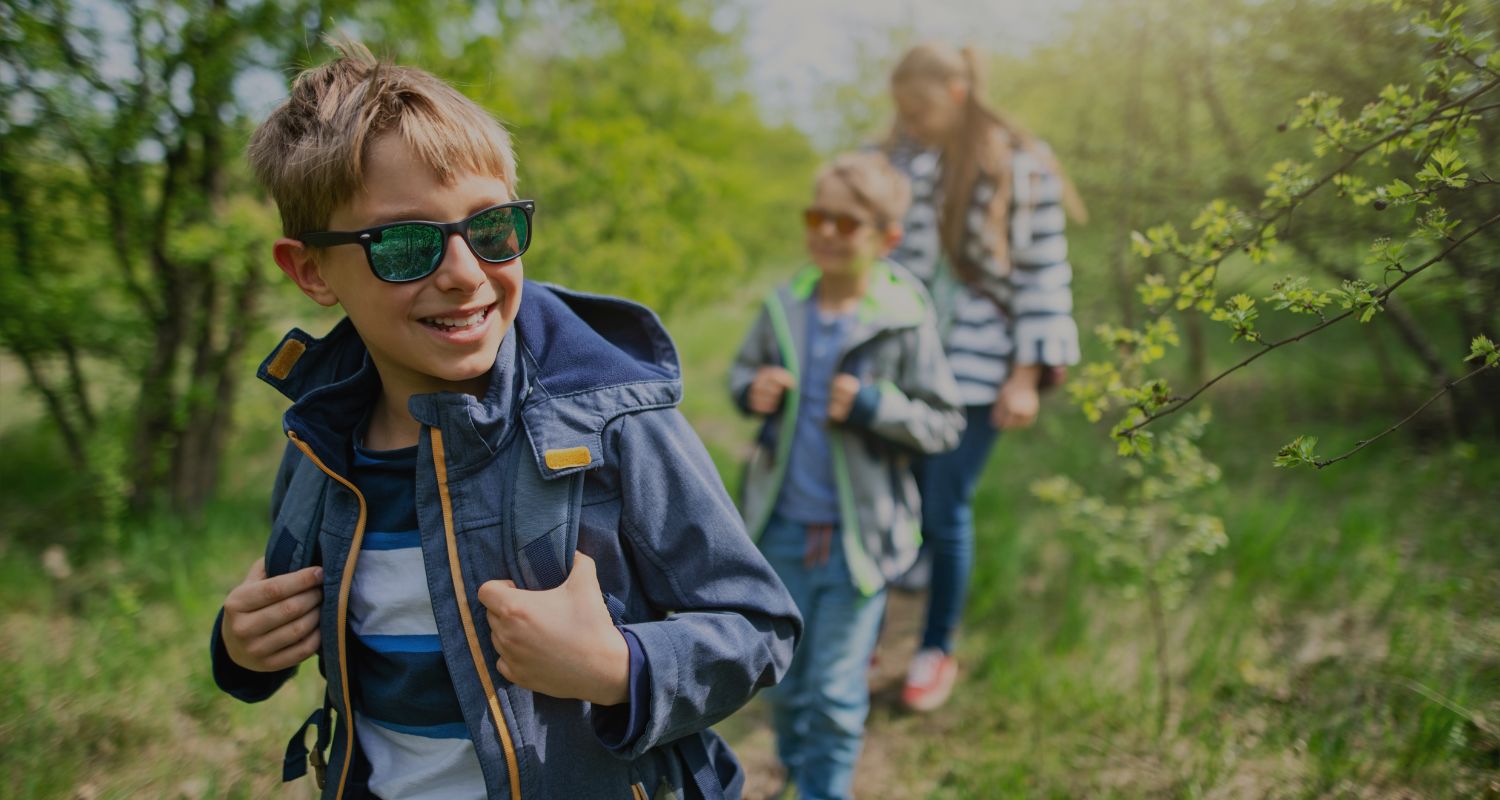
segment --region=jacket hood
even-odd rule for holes
[[[408,407],[418,422],[444,430],[453,470],[463,470],[469,462],[488,461],[514,430],[518,413],[544,477],[556,477],[602,464],[602,431],[609,422],[624,413],[676,405],[681,399],[680,367],[676,349],[658,317],[644,306],[620,299],[568,290],[554,285],[526,281],[516,320],[502,343],[485,397],[447,391],[413,396]],[[298,433],[336,473],[347,470],[349,441],[380,388],[379,376],[353,324],[345,317],[322,339],[293,328],[260,366],[256,374],[294,402],[282,419],[285,431]]]

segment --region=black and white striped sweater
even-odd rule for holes
[[[1044,154],[1013,150],[1011,176],[1013,182],[1009,215],[1009,265],[999,264],[985,224],[985,211],[996,190],[994,179],[980,174],[967,215],[965,248],[989,279],[985,284],[994,298],[960,283],[943,255],[937,218],[941,204],[941,151],[902,142],[889,152],[892,163],[912,180],[913,203],[904,220],[904,237],[890,257],[921,278],[933,295],[950,363],[966,405],[991,404],[1014,364],[1071,365],[1079,360],[1079,335],[1072,313],[1071,270],[1064,231],[1063,185]]]

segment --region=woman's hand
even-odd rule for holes
[[[1039,411],[1039,399],[1038,384],[1042,370],[1041,364],[1017,365],[1001,388],[991,411],[991,424],[999,430],[1014,430],[1029,427],[1034,423]]]

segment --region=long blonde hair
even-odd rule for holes
[[[943,249],[959,278],[971,284],[980,276],[981,268],[964,249],[965,219],[981,173],[995,181],[997,189],[985,212],[999,263],[1008,264],[1008,219],[1011,190],[1010,180],[1011,156],[1015,149],[1025,150],[1044,159],[1062,183],[1062,203],[1069,216],[1079,222],[1087,221],[1087,211],[1075,188],[1050,152],[1026,129],[984,101],[983,71],[977,53],[971,48],[957,49],[944,43],[930,42],[913,46],[900,60],[891,74],[891,87],[911,82],[962,83],[967,89],[958,129],[944,149],[939,231]],[[887,145],[888,149],[904,137],[898,122],[893,126]]]

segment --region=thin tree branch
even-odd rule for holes
[[[29,383],[42,397],[49,416],[57,427],[70,456],[78,463],[86,466],[88,456],[83,437],[67,411],[67,405],[59,391],[49,383],[40,364],[29,347],[6,336],[5,348],[16,355],[28,376]]]
[[[1358,441],[1352,449],[1336,457],[1316,460],[1312,463],[1316,468],[1320,469],[1349,458],[1361,450],[1398,429],[1417,416],[1434,402],[1451,391],[1454,387],[1487,370],[1493,368],[1496,364],[1485,364],[1456,379],[1446,382],[1441,390],[1434,394],[1425,402],[1405,417],[1378,434],[1368,439]]]
[[[1484,84],[1473,91],[1436,108],[1424,118],[1395,129],[1357,149],[1353,150],[1343,162],[1288,199],[1285,205],[1269,216],[1264,218],[1252,236],[1247,240],[1234,242],[1223,247],[1220,255],[1188,270],[1182,278],[1183,282],[1191,282],[1206,270],[1219,264],[1232,253],[1240,249],[1247,241],[1258,241],[1269,228],[1299,207],[1303,201],[1332,181],[1337,175],[1344,174],[1366,155],[1391,141],[1407,134],[1421,126],[1436,122],[1446,122],[1460,117],[1471,112],[1466,108],[1448,117],[1441,116],[1453,109],[1462,107],[1500,86],[1500,78]]]
[[[1215,384],[1274,350],[1299,341],[1362,311],[1362,307],[1353,307],[1295,335],[1273,342],[1265,343],[1261,349],[1221,372],[1187,396],[1175,399],[1168,405],[1147,415],[1143,420],[1120,431],[1119,435],[1127,436],[1161,418],[1174,413],[1192,402]],[[1443,259],[1471,238],[1500,221],[1498,213],[1451,242],[1446,248],[1419,265],[1405,272],[1402,277],[1386,288],[1372,295],[1373,301],[1378,304],[1409,280]]]

